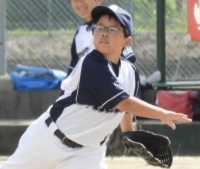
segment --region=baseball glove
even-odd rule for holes
[[[169,168],[172,164],[173,158],[171,146],[171,143],[168,137],[150,132],[142,130],[140,131],[123,132],[120,137],[121,140],[124,144],[128,151],[128,152],[132,151],[136,154],[142,158],[149,164],[155,166],[159,166],[163,168]]]
[[[122,134],[121,129],[119,125],[113,132],[111,135],[109,140],[106,154],[113,157],[114,156],[120,156],[124,155],[124,154],[126,151],[127,150],[125,146],[121,140],[120,141],[121,132]]]

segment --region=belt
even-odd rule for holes
[[[54,135],[58,137],[64,145],[65,145],[69,147],[74,148],[83,147],[83,145],[81,145],[69,139],[58,129],[54,132]],[[48,127],[49,127],[52,122],[53,122],[51,118],[52,117],[50,117],[46,119],[45,122]]]

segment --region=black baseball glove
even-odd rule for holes
[[[140,131],[123,132],[120,137],[121,140],[125,145],[128,151],[128,152],[132,151],[136,154],[142,158],[149,164],[155,166],[159,166],[165,168],[169,168],[172,164],[173,158],[171,146],[171,143],[168,137],[150,132],[142,130]]]

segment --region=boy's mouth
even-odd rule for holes
[[[85,11],[86,9],[86,7],[81,7],[83,8],[79,8],[79,11]]]
[[[107,43],[108,45],[108,40],[103,39],[103,40],[100,41],[100,43]]]

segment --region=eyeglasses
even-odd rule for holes
[[[94,32],[104,32],[106,30],[111,34],[116,34],[120,31],[124,32],[125,31],[115,26],[106,27],[102,25],[98,24],[100,25],[95,25],[94,28]]]

